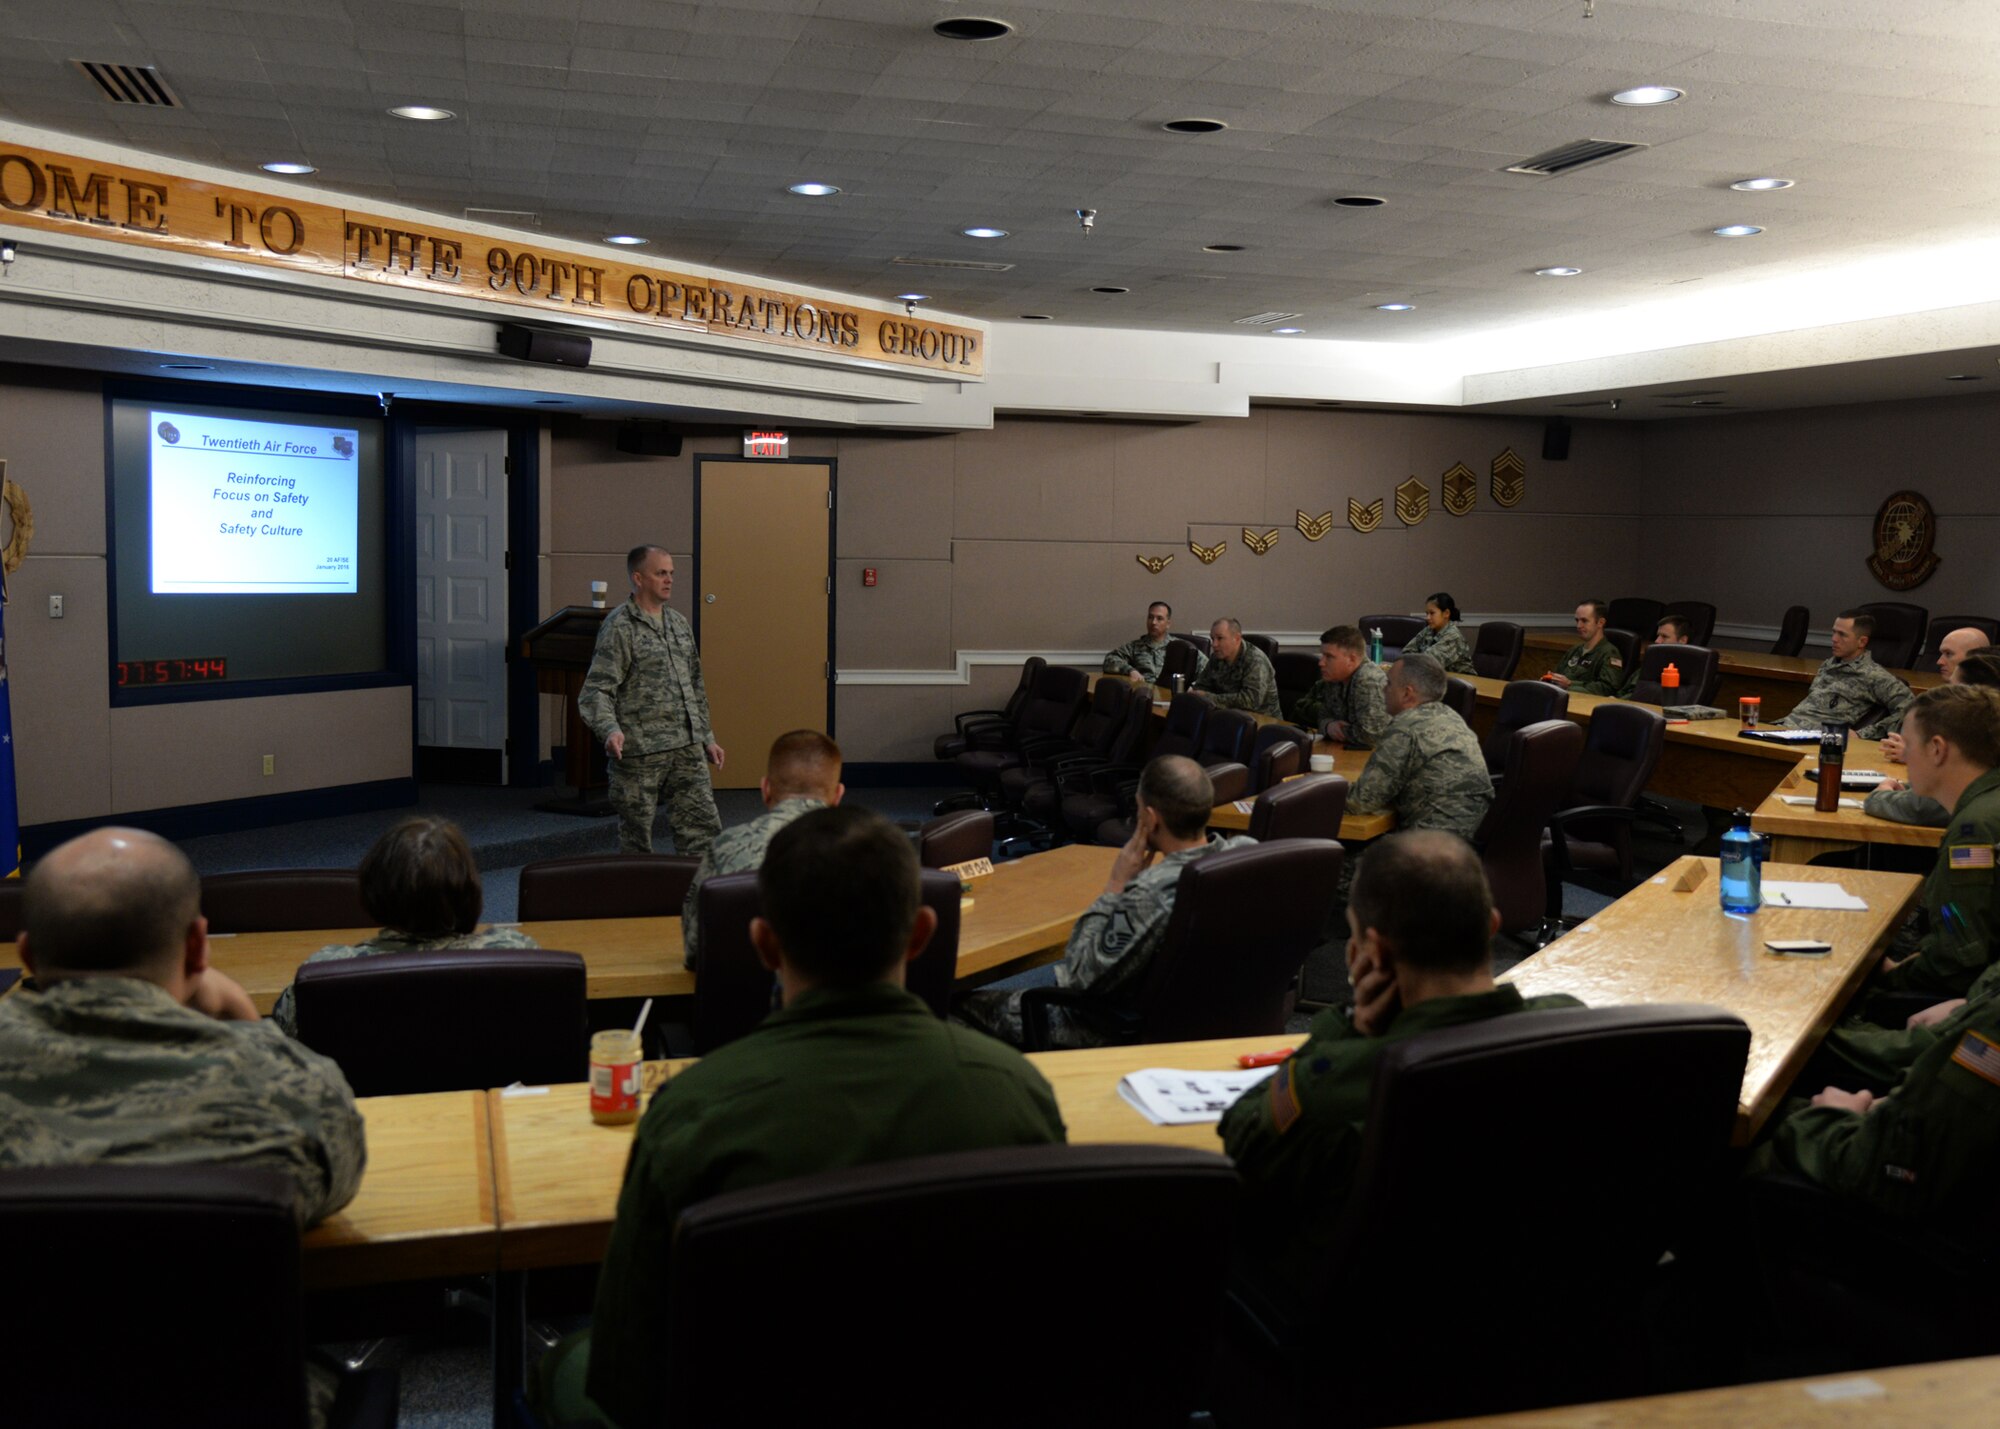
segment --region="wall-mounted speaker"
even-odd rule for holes
[[[498,350],[504,356],[523,361],[575,367],[588,367],[593,345],[589,337],[514,324],[501,324],[498,331]]]
[[[633,421],[622,424],[616,436],[616,449],[621,453],[636,455],[678,457],[682,452],[683,436],[664,422]]]
[[[1568,460],[1572,427],[1568,423],[1559,419],[1552,419],[1545,424],[1542,448],[1542,458],[1547,461],[1556,462]]]

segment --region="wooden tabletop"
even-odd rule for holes
[[[1734,1135],[1737,1145],[1747,1144],[1778,1104],[1786,1087],[1877,963],[1881,952],[1919,894],[1921,881],[1913,875],[1778,864],[1765,864],[1763,879],[1838,883],[1868,903],[1867,911],[1843,912],[1767,907],[1748,917],[1724,915],[1720,909],[1717,860],[1683,858],[1504,975],[1527,996],[1565,992],[1592,1006],[1668,1002],[1708,1004],[1731,1011],[1748,1023],[1753,1036]],[[1819,938],[1833,943],[1832,955],[1821,958],[1778,957],[1764,949],[1765,939]],[[1689,893],[1672,892],[1669,887],[1691,863],[1703,866],[1706,877]]]
[[[526,1093],[490,1092],[502,1270],[593,1263],[605,1251],[635,1127],[601,1127],[588,1117],[588,1085],[579,1083]],[[1292,1047],[1304,1034],[1031,1054],[1030,1059],[1051,1082],[1071,1143],[1143,1143],[1221,1149],[1214,1123],[1174,1127],[1153,1125],[1116,1095],[1117,1082],[1129,1072],[1149,1067],[1201,1070],[1233,1069],[1240,1054]],[[647,1095],[692,1061],[646,1063],[644,1085]]]
[[[358,1104],[366,1124],[367,1164],[360,1190],[348,1206],[307,1233],[303,1240],[303,1283],[312,1289],[489,1273],[495,1268],[497,1215],[486,1092],[460,1092],[364,1098]]]
[[[1682,1429],[1688,1426],[1758,1426],[1762,1429],[1920,1429],[1946,1425],[1975,1425],[2000,1412],[2000,1356],[1919,1365],[1893,1366],[1840,1375],[1778,1381],[1599,1404],[1567,1406],[1450,1422],[1450,1426],[1479,1426],[1483,1429]]]
[[[1942,827],[1905,824],[1872,816],[1859,809],[1841,808],[1824,814],[1809,806],[1786,805],[1783,798],[1815,795],[1818,783],[1806,777],[1806,771],[1818,767],[1817,755],[1803,759],[1770,796],[1753,811],[1752,830],[1772,836],[1772,858],[1783,862],[1803,862],[1818,854],[1866,844],[1935,849],[1942,842]],[[1886,759],[1877,741],[1850,741],[1848,767],[1873,769],[1900,776],[1904,770]],[[1864,791],[1843,791],[1843,798],[1866,799]]]

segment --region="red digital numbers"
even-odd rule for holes
[[[227,665],[225,657],[204,657],[125,662],[118,662],[115,667],[118,688],[227,679]]]

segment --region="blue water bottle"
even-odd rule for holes
[[[1370,662],[1378,665],[1382,663],[1383,653],[1383,631],[1378,627],[1370,629],[1369,654]]]
[[[1761,905],[1761,886],[1760,865],[1769,855],[1770,844],[1768,836],[1751,833],[1749,811],[1740,807],[1733,812],[1733,827],[1722,836],[1720,851],[1720,902],[1724,913],[1745,914],[1754,913]]]

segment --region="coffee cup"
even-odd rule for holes
[[[1335,766],[1334,756],[1326,754],[1315,754],[1310,757],[1310,768],[1313,773],[1332,773]]]

